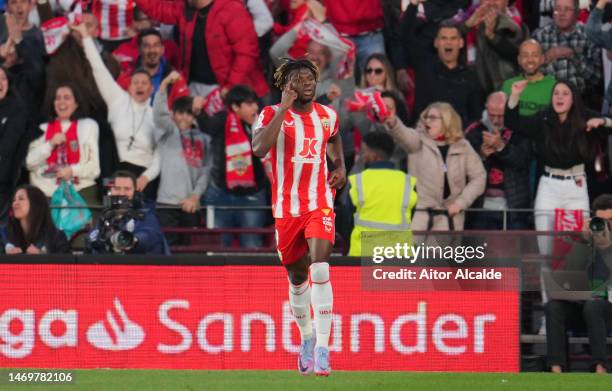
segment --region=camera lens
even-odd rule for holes
[[[606,228],[607,223],[605,220],[599,217],[593,217],[589,223],[589,227],[591,232],[601,232],[605,231],[607,227]]]
[[[134,236],[131,232],[125,231],[119,231],[112,235],[110,239],[114,249],[117,251],[124,251],[130,249],[134,246],[135,240]]]

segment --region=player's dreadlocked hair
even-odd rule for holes
[[[282,64],[276,68],[274,75],[274,85],[282,91],[286,85],[289,81],[289,77],[293,71],[298,71],[301,69],[307,69],[312,72],[315,78],[315,81],[318,81],[319,77],[319,68],[311,61],[307,59],[301,59],[295,60],[288,58],[282,58]]]

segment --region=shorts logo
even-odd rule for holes
[[[320,162],[320,149],[318,140],[315,138],[304,138],[304,141],[301,152],[299,152],[298,156],[294,156],[292,159],[292,162],[306,163],[310,163],[312,164]]]
[[[323,218],[322,216],[322,222],[324,226],[326,232],[331,233],[333,230],[333,221],[332,217],[328,216],[324,216]]]

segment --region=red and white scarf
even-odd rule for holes
[[[242,187],[246,188],[255,187],[255,180],[252,156],[252,150],[251,143],[247,135],[240,119],[235,113],[230,110],[227,117],[225,127],[226,176],[226,185],[229,190],[233,189],[237,187]]]
[[[347,100],[346,104],[348,112],[364,112],[370,121],[374,123],[382,123],[389,116],[389,112],[381,95],[381,92],[373,88],[369,88],[365,89],[356,89],[354,96],[354,100]]]
[[[220,112],[225,108],[221,94],[221,87],[217,87],[210,92],[205,98],[203,105],[203,109],[208,116],[212,116]]]
[[[196,169],[201,167],[204,156],[204,148],[203,144],[201,140],[194,140],[193,137],[190,137],[181,131],[182,154],[188,166]]]
[[[69,23],[80,24],[82,21],[82,16],[83,12],[81,0],[70,0],[66,5],[65,10],[67,12],[65,16],[61,16],[50,19],[42,23],[40,27],[42,31],[47,54],[52,55],[63,44],[70,32]]]
[[[66,164],[70,165],[77,164],[80,160],[80,151],[78,139],[77,125],[77,121],[72,121],[69,128],[65,134],[66,138],[66,142],[64,144],[54,147],[51,154],[47,159],[47,163],[49,167]],[[45,140],[48,141],[52,139],[55,135],[62,132],[61,122],[60,120],[56,120],[47,124],[47,129],[45,133]],[[61,154],[61,159],[66,161],[60,161],[60,156]]]
[[[133,24],[133,15],[135,4],[135,0],[93,0],[92,5],[92,12],[99,21],[100,29],[100,38],[107,40],[118,40],[128,38],[128,30]]]

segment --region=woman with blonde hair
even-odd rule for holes
[[[428,230],[463,230],[465,217],[463,212],[485,191],[486,173],[480,158],[463,135],[461,118],[449,103],[437,102],[431,104],[422,112],[416,129],[408,128],[395,116],[389,117],[385,122],[385,126],[395,140],[408,154],[408,172],[417,178],[417,189],[419,196],[416,206],[417,210],[412,219],[412,229],[417,231]]]

